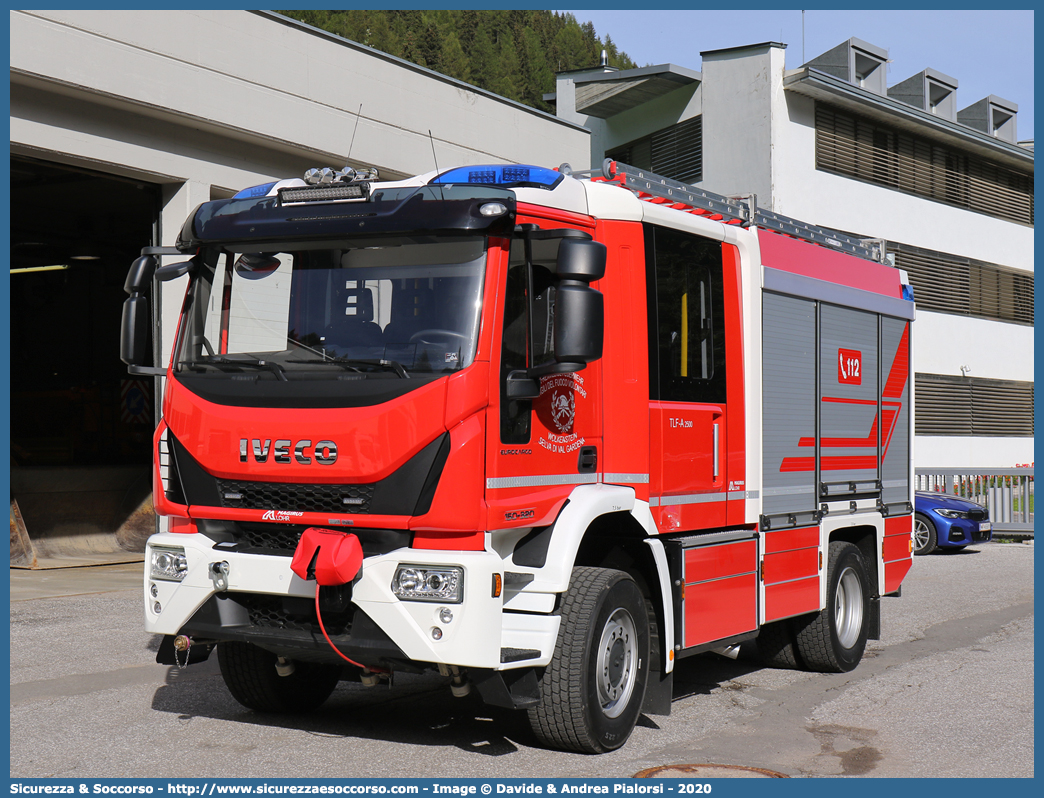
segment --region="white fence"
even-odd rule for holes
[[[916,468],[915,484],[917,490],[942,492],[982,504],[988,507],[995,537],[1007,533],[1020,537],[1032,537],[1034,520],[1034,468],[1028,468],[983,470],[943,468]]]

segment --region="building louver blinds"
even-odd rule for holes
[[[1034,222],[1033,175],[1010,170],[977,157],[921,139],[899,130],[816,103],[816,168],[863,180],[911,194],[999,218],[1030,225]]]
[[[889,243],[888,251],[894,253],[896,266],[908,272],[918,306],[923,309],[959,315],[967,315],[996,320],[1029,324],[1034,324],[1034,275],[988,263],[902,244]]]
[[[649,170],[659,175],[690,184],[702,181],[702,118],[697,116],[653,133],[607,152],[607,157],[641,168]]]
[[[1029,437],[1034,436],[1033,402],[1034,384],[1030,382],[993,380],[918,373],[915,379],[915,434],[927,436]]]

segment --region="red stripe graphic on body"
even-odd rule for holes
[[[882,437],[883,448],[882,457],[886,456],[902,406],[902,401],[893,401],[901,397],[907,383],[909,370],[909,353],[908,342],[909,324],[904,329],[882,395],[883,432]],[[820,467],[822,471],[876,468],[878,463],[876,455],[867,456],[820,456]],[[843,447],[876,449],[878,417],[875,413],[870,430],[865,438],[821,438],[820,448],[838,448]],[[815,457],[784,457],[780,467],[781,473],[814,471]],[[822,397],[821,402],[876,406],[877,402],[873,400],[861,400],[836,397]],[[800,437],[798,447],[814,447],[816,440],[812,437]]]

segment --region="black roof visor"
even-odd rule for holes
[[[219,200],[201,204],[186,223],[179,236],[178,248],[183,250],[211,242],[308,239],[392,233],[449,233],[510,234],[513,227],[516,205],[513,192],[495,187],[476,185],[447,185],[382,189],[377,185],[368,199],[361,201],[282,204],[278,197],[247,198]]]

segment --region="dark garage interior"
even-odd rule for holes
[[[41,568],[44,560],[59,559],[61,564],[81,564],[78,560],[98,561],[136,544],[129,528],[152,531],[150,464],[154,379],[129,376],[119,357],[120,322],[127,269],[142,247],[153,243],[160,206],[160,186],[34,159],[11,157],[10,360],[12,535],[12,563]]]

